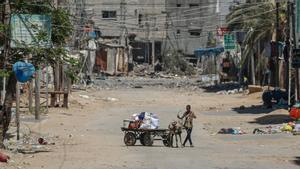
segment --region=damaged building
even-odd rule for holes
[[[74,36],[76,42],[74,46],[82,47],[84,43],[82,39],[86,38],[90,38],[89,33],[98,30],[96,38],[97,46],[96,66],[94,70],[99,71],[107,71],[109,68],[110,50],[116,48],[124,50],[126,57],[125,61],[129,66],[118,70],[131,70],[133,62],[140,64],[146,63],[153,64],[157,61],[161,61],[162,56],[169,51],[177,51],[181,53],[189,59],[195,60],[194,51],[199,48],[203,48],[219,46],[223,42],[219,42],[216,37],[217,28],[225,25],[225,17],[229,12],[229,7],[236,0],[162,0],[112,0],[72,0],[76,10],[72,12],[79,16],[76,21],[86,34]],[[92,29],[86,29],[86,25],[92,25]],[[115,68],[116,73],[118,68]]]
[[[108,44],[121,45],[130,48],[133,57],[133,61],[140,63],[152,63],[154,58],[161,58],[161,53],[162,43],[166,36],[166,32],[164,29],[164,25],[166,17],[165,5],[164,1],[156,0],[134,0],[130,1],[118,0],[86,0],[86,8],[93,10],[93,15],[92,19],[95,26],[100,28],[101,32],[101,38],[97,41],[101,44]]]

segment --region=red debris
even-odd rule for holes
[[[299,119],[300,117],[300,112],[299,108],[293,107],[292,107],[290,111],[290,117],[294,119]]]
[[[49,143],[42,138],[39,138],[38,140],[39,144],[43,145],[47,145]]]
[[[0,152],[0,162],[9,162],[7,161],[11,158],[9,156],[4,154]]]

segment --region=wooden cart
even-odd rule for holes
[[[141,145],[146,146],[152,146],[155,139],[156,140],[161,140],[166,147],[170,146],[169,131],[168,129],[131,129],[123,127],[120,129],[125,133],[124,138],[124,142],[126,146],[133,146],[135,145],[137,140],[140,140]]]

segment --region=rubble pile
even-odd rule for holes
[[[192,75],[196,74],[196,70],[192,64],[188,62],[187,62],[182,53],[181,53],[177,51],[169,51],[163,58],[163,70],[169,73],[171,73],[181,75]]]
[[[203,85],[208,82],[203,82],[197,78],[179,77],[176,75],[172,76],[168,76],[161,74],[157,75],[161,77],[154,78],[144,77],[113,77],[107,78],[104,80],[96,80],[93,86],[93,87],[98,89],[101,90],[105,90],[123,88],[137,88],[150,87],[171,88],[182,88],[192,90],[200,90]]]

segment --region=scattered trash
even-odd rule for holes
[[[223,128],[217,133],[220,134],[229,134],[238,135],[245,134],[247,133],[243,131],[239,128]]]
[[[296,123],[294,127],[294,131],[296,132],[300,132],[300,120],[296,121]]]
[[[137,85],[138,86],[133,86],[133,88],[143,88],[143,86]]]
[[[267,134],[267,132],[257,128],[256,127],[253,131],[253,134]]]
[[[292,126],[288,124],[284,124],[282,128],[282,131],[292,132],[293,130],[293,126]]]
[[[53,143],[48,143],[47,140],[46,142],[44,138],[38,138],[38,143],[42,145],[55,145],[54,141]]]
[[[108,97],[106,98],[102,98],[102,100],[107,101],[112,101],[110,102],[118,101],[118,99],[116,98]]]
[[[291,133],[293,132],[295,127],[295,123],[293,122],[288,122],[290,123],[285,123],[281,125],[272,126],[268,126],[264,128],[256,128],[253,130],[253,134],[274,134],[286,132],[287,133]]]
[[[78,95],[81,97],[87,99],[91,98],[90,97],[86,95]]]
[[[50,151],[49,147],[45,147],[44,145],[25,145],[20,147],[16,150],[20,153],[27,154],[31,154],[43,152],[50,152]]]
[[[229,90],[223,90],[216,93],[219,95],[230,95],[235,94],[242,93],[245,91],[241,88],[237,89]]]
[[[0,162],[4,162],[7,163],[10,158],[9,156],[5,154],[0,152]]]
[[[42,138],[39,138],[38,140],[39,144],[43,145],[47,145],[49,143]]]

